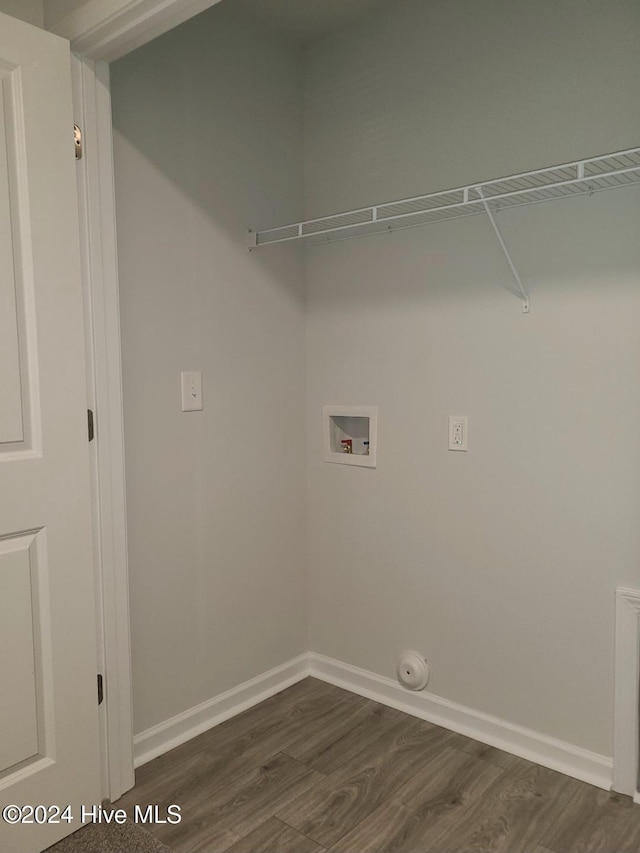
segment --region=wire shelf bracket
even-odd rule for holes
[[[498,241],[508,263],[523,301],[523,306],[522,311],[527,315],[530,311],[530,300],[529,295],[521,280],[510,253],[507,247],[501,232],[483,192],[481,187],[478,191],[483,202],[484,209],[496,235]]]
[[[247,232],[246,244],[249,251],[282,242],[298,242],[310,246],[435,223],[471,215],[483,214],[488,216],[517,286],[509,289],[523,300],[523,313],[529,313],[529,296],[518,273],[494,216],[498,204],[501,211],[507,208],[552,201],[568,197],[591,195],[596,192],[640,183],[640,147],[639,147],[469,185],[317,218],[269,229]]]

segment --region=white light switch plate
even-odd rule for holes
[[[203,409],[202,393],[202,375],[200,371],[183,371],[181,374],[182,408],[182,412],[195,411],[199,411]]]
[[[455,451],[468,451],[468,420],[466,416],[449,416],[449,442],[448,449]]]

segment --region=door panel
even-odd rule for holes
[[[81,806],[100,802],[100,785],[96,683],[96,638],[91,539],[84,351],[71,97],[69,45],[65,40],[0,14],[0,492],[0,808],[7,804],[70,807],[71,823],[9,825],[0,818],[0,849],[5,853],[36,853],[80,826]]]
[[[20,245],[14,246],[14,238],[18,236],[19,214],[18,187],[25,182],[20,180],[19,169],[16,156],[24,128],[19,126],[12,106],[19,98],[19,89],[17,85],[17,70],[0,66],[0,401],[0,450],[7,450],[7,444],[23,442],[24,437],[21,374],[16,296],[21,284],[16,273],[20,268],[20,258],[15,258],[15,247],[20,253]]]
[[[2,689],[0,696],[0,777],[13,766],[31,759],[39,753],[38,732],[38,709],[35,668],[36,654],[41,658],[40,650],[35,650],[34,627],[39,622],[38,614],[34,612],[32,589],[32,560],[31,547],[35,535],[24,536],[8,537],[0,543],[0,599],[3,603],[3,619],[0,625],[0,647],[12,650],[12,654],[3,656],[0,660],[0,682]],[[47,749],[42,743],[43,752]]]

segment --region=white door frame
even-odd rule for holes
[[[635,803],[640,803],[640,795],[638,758],[639,738],[638,726],[640,718],[638,687],[640,679],[640,594],[636,589],[618,588],[616,592],[616,631],[615,646],[613,775],[612,790],[634,797]]]
[[[83,159],[77,165],[81,250],[85,311],[88,401],[96,417],[96,439],[91,448],[92,500],[97,601],[98,662],[105,679],[106,697],[101,716],[102,794],[104,798],[116,799],[134,784],[133,766],[129,603],[128,588],[120,347],[113,183],[110,137],[112,122],[104,123],[110,109],[108,86],[102,85],[101,74],[109,69],[94,69],[93,63],[72,57],[75,120],[83,129]]]
[[[87,0],[81,8],[49,28],[71,42],[74,106],[84,139],[84,157],[78,164],[78,185],[87,349],[88,397],[96,415],[96,438],[92,458],[94,540],[98,619],[98,652],[107,691],[102,720],[103,796],[114,801],[134,785],[131,656],[127,554],[122,383],[111,110],[108,64],[221,0]]]

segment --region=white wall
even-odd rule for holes
[[[43,0],[0,0],[0,12],[13,16],[36,26],[43,27],[44,23]]]
[[[68,16],[82,9],[82,7],[96,6],[96,0],[49,0],[44,0],[44,18],[47,29],[51,29]],[[103,7],[102,16],[104,18],[123,7],[130,4],[129,0],[97,0],[98,3]]]
[[[440,189],[600,153],[638,145],[638,116],[634,106],[640,94],[637,51],[640,12],[636,0],[561,0],[486,0],[480,3],[469,0],[394,0],[358,24],[311,46],[306,53],[305,172],[308,216]]]
[[[611,755],[614,590],[617,584],[640,585],[640,437],[639,244],[640,196],[635,189],[501,213],[498,218],[532,297],[531,315],[523,317],[519,300],[502,289],[510,275],[487,222],[480,217],[308,250],[308,444],[311,649],[392,678],[396,654],[407,646],[424,652],[432,665],[432,693],[603,754]],[[306,54],[305,162],[307,214],[319,215],[640,144],[640,6],[633,0],[614,0],[606,4],[578,0],[425,2],[400,0],[360,24],[311,46]],[[326,403],[379,405],[378,469],[372,470],[322,463],[320,407]],[[451,414],[469,417],[469,453],[447,452],[447,417]]]
[[[45,10],[45,16],[46,24],[48,28],[57,21],[76,11],[87,4],[88,0],[44,0]]]
[[[139,732],[295,656],[307,649],[305,548],[304,307],[301,259],[289,250],[250,255],[244,245],[245,229],[302,215],[302,90],[298,52],[282,41],[234,20],[232,7],[222,4],[112,65],[116,186],[122,320],[135,731]],[[180,370],[203,370],[204,412],[180,413]]]
[[[302,215],[302,78],[298,55],[290,45],[236,20],[227,2],[112,66],[124,362],[135,713],[137,733],[307,649],[304,564],[309,572],[311,649],[392,677],[397,651],[412,646],[428,655],[432,668],[431,691],[443,697],[610,756],[614,586],[640,584],[639,371],[639,194],[636,189],[501,213],[499,219],[532,296],[532,313],[523,317],[519,301],[503,289],[510,276],[487,222],[480,217],[307,251],[307,467],[304,460],[305,329],[301,259],[286,246],[247,255],[241,240],[245,228],[274,226]],[[638,145],[640,8],[630,0],[601,3],[580,0],[420,2],[401,0],[305,51],[304,200],[310,216]],[[377,470],[322,463],[320,410],[324,403],[377,404],[380,408]],[[180,414],[178,376],[182,369],[204,370],[205,412]],[[446,451],[448,414],[469,416],[470,451],[459,455]]]

